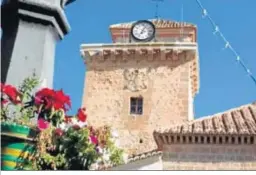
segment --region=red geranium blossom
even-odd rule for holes
[[[65,110],[66,112],[71,106],[71,102],[70,97],[64,94],[63,90],[58,90],[60,91],[55,91],[56,99],[56,101],[54,105],[55,109],[59,109],[61,108]]]
[[[87,109],[84,108],[79,108],[78,111],[77,116],[79,121],[85,122],[87,118],[87,114],[86,116],[85,111]]]
[[[56,91],[53,90],[48,88],[43,88],[35,94],[35,104],[38,105],[44,104],[45,105],[45,109],[49,109],[53,107],[54,107],[55,110],[64,109],[62,110],[67,111],[71,106],[71,104],[69,96],[65,95],[62,90]]]
[[[57,136],[61,136],[65,133],[59,128],[58,127],[55,131],[55,133]]]
[[[80,128],[80,126],[78,125],[74,125],[71,127],[75,130],[79,130]]]
[[[98,140],[95,136],[91,135],[90,138],[91,142],[96,145],[98,144]]]
[[[52,108],[51,107],[52,103],[51,103],[54,98],[54,91],[52,89],[46,88],[44,88],[42,89],[35,94],[35,104],[38,105],[44,104],[46,109]]]
[[[5,94],[13,104],[17,104],[21,103],[20,96],[21,95],[16,88],[10,85],[5,85],[1,83],[1,94],[2,92],[1,100],[1,104],[4,104],[8,102],[8,100],[6,99],[4,99],[3,95]]]
[[[41,120],[40,118],[37,122],[39,130],[41,131],[48,128],[49,124],[50,123],[45,120],[41,118]]]
[[[1,105],[3,105],[7,103],[9,101],[1,97]]]

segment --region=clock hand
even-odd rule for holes
[[[141,32],[140,34],[142,34],[144,31],[146,27],[144,27]]]

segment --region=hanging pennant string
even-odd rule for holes
[[[232,47],[229,41],[228,41],[220,30],[219,28],[213,20],[206,9],[203,7],[201,2],[199,1],[201,0],[196,0],[197,4],[198,4],[202,11],[202,17],[208,19],[212,25],[214,29],[213,35],[214,33],[214,35],[219,34],[219,35],[223,40],[225,43],[225,47],[222,49],[230,49],[235,56],[236,58],[236,60],[243,68],[251,78],[255,84],[256,86],[256,78],[255,78],[250,70],[245,64],[241,58],[238,54],[236,50]]]

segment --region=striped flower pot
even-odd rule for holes
[[[1,169],[4,170],[21,170],[22,168],[22,164],[26,161],[27,161],[29,156],[31,156],[35,149],[34,144],[35,143],[34,139],[36,135],[36,131],[26,126],[13,123],[8,123],[5,122],[1,123]]]

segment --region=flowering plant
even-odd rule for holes
[[[41,170],[50,169],[58,170],[59,169],[78,170],[85,169],[83,170],[96,169],[103,169],[104,167],[123,163],[123,151],[115,145],[116,135],[112,133],[110,128],[106,126],[99,128],[95,129],[91,126],[88,126],[86,120],[85,108],[77,110],[79,111],[75,116],[71,117],[66,116],[63,122],[56,127],[50,127],[46,128],[43,132],[41,132],[38,139],[40,140],[41,144],[37,148],[38,151],[34,159],[30,163],[31,169],[37,169]]]
[[[13,122],[21,124],[29,125],[33,125],[30,121],[30,119],[34,118],[36,109],[35,111],[33,104],[32,106],[33,101],[33,97],[30,96],[30,92],[37,86],[38,82],[38,80],[34,78],[27,78],[19,88],[19,89],[11,85],[6,85],[1,83],[1,121],[9,122]]]
[[[71,107],[71,99],[61,90],[56,91],[52,89],[46,88],[41,89],[31,95],[32,91],[37,85],[40,82],[35,78],[27,78],[19,89],[17,89],[10,85],[1,84],[1,104],[2,108],[1,113],[1,120],[15,122],[26,125],[33,126],[31,120],[32,118],[36,118],[37,125],[34,125],[39,132],[37,139],[36,150],[32,156],[20,166],[20,168],[30,170],[44,170],[48,169],[55,170],[77,170],[102,169],[106,166],[110,166],[116,164],[120,164],[125,161],[123,151],[116,146],[117,135],[110,128],[106,126],[99,128],[95,128],[88,125],[87,120],[86,109],[82,108],[78,109],[77,114],[73,116],[67,116],[66,113]],[[13,120],[13,116],[18,116],[18,120]],[[10,105],[11,106],[15,107],[9,110]]]

